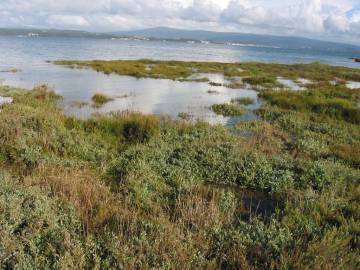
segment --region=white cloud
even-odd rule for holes
[[[47,23],[51,26],[78,26],[82,27],[85,26],[89,26],[89,22],[83,17],[78,15],[50,15],[47,20]]]
[[[190,6],[182,10],[181,14],[181,18],[185,20],[189,20],[206,22],[213,22],[218,20],[219,16],[219,10],[221,10],[221,7],[215,3],[211,1],[203,0],[194,0],[193,4]]]
[[[100,0],[94,1],[80,0],[0,0],[0,26],[25,26],[29,25],[45,27],[70,28],[101,31],[152,27],[157,26],[169,26],[181,28],[202,28],[221,31],[227,30],[286,35],[301,35],[331,39],[342,38],[360,42],[360,11],[359,0],[258,0]]]
[[[326,30],[330,32],[338,32],[340,33],[349,31],[349,20],[345,17],[347,16],[337,15],[331,15],[325,20],[324,25]]]

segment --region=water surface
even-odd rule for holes
[[[146,41],[134,40],[114,40],[79,38],[34,37],[30,38],[10,37],[0,37],[0,70],[22,70],[18,72],[0,72],[0,83],[30,89],[37,85],[46,84],[64,97],[64,105],[66,113],[84,118],[95,112],[122,111],[126,110],[169,115],[175,118],[181,112],[186,112],[198,119],[229,125],[241,120],[255,119],[256,115],[251,111],[242,117],[228,118],[216,115],[210,110],[210,106],[216,103],[230,102],[232,98],[245,97],[257,98],[257,93],[250,89],[230,89],[220,86],[211,86],[206,82],[180,82],[168,80],[146,79],[138,79],[126,76],[107,75],[89,70],[78,70],[52,65],[46,61],[61,59],[102,59],[106,60],[147,58],[163,60],[186,60],[232,62],[249,61],[291,63],[307,63],[316,61],[324,63],[354,67],[360,66],[350,60],[350,55],[325,51],[295,50],[276,48],[261,48],[233,46],[222,44],[191,44],[183,42]],[[89,102],[94,93],[104,93],[116,99],[99,109],[95,109],[90,106],[81,108],[70,106],[75,101],[84,101]],[[208,77],[210,81],[223,84],[229,81],[220,74],[201,74],[196,77]],[[251,110],[258,108],[261,104],[257,103],[248,107]]]

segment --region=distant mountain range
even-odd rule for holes
[[[324,51],[351,52],[356,57],[360,56],[360,46],[319,40],[299,37],[279,36],[251,34],[223,32],[217,32],[198,30],[186,30],[162,27],[131,31],[123,31],[108,33],[98,33],[82,31],[64,30],[56,30],[50,29],[46,30],[40,29],[0,29],[0,36],[9,35],[23,37],[35,37],[39,36],[48,37],[79,37],[88,38],[111,39],[125,38],[130,39],[140,39],[161,40],[191,42],[217,43],[251,47],[264,47],[290,49],[304,49]]]
[[[281,36],[263,35],[226,32],[217,32],[198,30],[185,30],[162,27],[133,31],[114,32],[115,35],[144,37],[154,39],[179,40],[184,40],[207,41],[215,43],[231,43],[241,45],[255,45],[273,47],[277,47],[293,49],[297,49],[301,48],[305,49],[322,50],[339,50],[358,51],[360,54],[360,46],[357,46],[348,44],[324,41],[313,39],[298,37]]]

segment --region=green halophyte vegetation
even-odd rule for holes
[[[305,79],[313,83],[335,81],[343,84],[347,81],[356,81],[360,82],[360,70],[343,67],[338,67],[316,63],[308,64],[298,64],[292,65],[256,63],[250,62],[246,63],[227,63],[205,62],[164,61],[159,61],[143,59],[141,60],[122,60],[106,61],[98,60],[90,61],[60,60],[52,62],[58,65],[63,65],[72,68],[90,68],[106,74],[112,74],[127,75],[142,78],[156,78],[178,80],[188,80],[191,75],[205,73],[211,73],[222,74],[226,77],[231,78],[242,77],[242,83],[236,82],[226,85],[231,88],[240,88],[247,84],[264,88],[283,87],[277,80],[278,77],[294,80]]]
[[[20,69],[12,68],[13,69],[0,70],[0,73],[17,73],[22,71]]]
[[[13,103],[3,105],[0,115],[0,265],[6,269],[91,269],[360,269],[360,131],[355,104],[358,100],[358,92],[347,90],[344,85],[316,84],[307,91],[265,91],[262,96],[265,105],[257,112],[261,120],[243,122],[230,129],[199,122],[178,121],[135,113],[116,113],[105,115],[96,115],[84,120],[66,116],[57,106],[60,97],[45,87],[39,87],[29,91],[0,86],[0,96],[13,97]],[[317,104],[325,104],[325,109],[318,109]],[[236,66],[227,72],[238,72]]]
[[[215,90],[208,90],[207,93],[210,94],[220,94],[220,92]]]
[[[209,85],[211,86],[220,87],[224,85],[221,83],[213,82],[209,82]]]
[[[236,104],[228,103],[224,103],[222,104],[216,104],[212,105],[211,109],[217,114],[226,117],[236,116],[240,116],[246,113],[247,111],[248,110]]]
[[[193,115],[187,112],[180,112],[178,115],[179,118],[185,120],[192,120],[190,119],[194,116]]]
[[[270,76],[266,76],[262,75],[264,76],[252,76],[243,78],[242,81],[244,84],[248,84],[250,85],[263,87],[268,88],[275,87],[279,87],[283,86],[278,82],[276,77]]]
[[[100,107],[109,102],[114,100],[114,99],[104,94],[98,93],[94,95],[91,99],[93,103],[94,106],[96,107]]]
[[[88,102],[80,101],[75,101],[70,104],[71,107],[80,108],[80,109],[85,107],[89,105]]]
[[[284,109],[308,112],[312,112],[326,116],[332,117],[340,120],[344,120],[356,124],[360,124],[360,110],[358,103],[360,100],[360,92],[347,89],[344,85],[332,85],[322,85],[315,88],[313,86],[310,90],[304,91],[266,91],[260,94],[260,97],[272,104]]]
[[[236,98],[231,100],[231,103],[235,104],[246,105],[244,106],[255,104],[256,102],[256,100],[252,98],[248,97],[245,97],[241,98]]]

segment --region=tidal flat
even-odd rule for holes
[[[181,120],[136,112],[117,112],[92,115],[84,119],[67,115],[60,105],[61,97],[45,86],[37,87],[31,91],[0,85],[0,97],[12,98],[12,103],[2,104],[0,115],[0,229],[1,245],[0,262],[3,267],[46,269],[63,269],[70,266],[77,269],[317,269],[360,269],[360,119],[360,89],[348,89],[345,81],[360,81],[360,70],[315,64],[294,66],[251,63],[237,64],[142,61],[57,62],[72,67],[93,68],[101,72],[127,75],[180,80],[188,78],[194,72],[223,74],[228,77],[256,78],[261,106],[254,110],[258,120],[242,121],[230,127],[210,124],[204,121],[190,121],[184,112]],[[279,77],[296,80],[300,78],[311,80],[304,90],[295,91],[280,87],[272,80]],[[239,99],[233,106],[251,106],[252,100]]]

